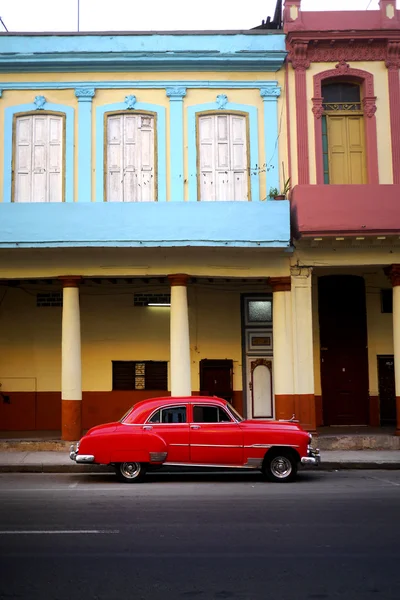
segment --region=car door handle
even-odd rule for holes
[[[191,427],[190,425],[191,429],[200,429],[200,425],[191,425]]]
[[[144,427],[143,425],[143,430],[149,431],[153,429],[153,427],[149,425],[145,425]]]

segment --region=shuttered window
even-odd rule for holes
[[[161,390],[168,391],[167,361],[165,361],[112,361],[113,386],[113,390]]]
[[[63,197],[63,117],[59,115],[47,114],[21,115],[16,118],[14,149],[14,202],[61,202]]]
[[[156,178],[155,169],[155,151],[154,116],[146,114],[125,114],[111,115],[107,117],[107,200],[114,202],[130,202],[155,201]]]
[[[204,201],[242,201],[249,199],[249,190],[248,177],[249,171],[247,145],[247,121],[245,116],[234,114],[205,114],[198,117],[199,191],[200,199]]]

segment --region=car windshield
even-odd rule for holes
[[[133,408],[133,406],[129,408],[126,412],[121,418],[119,421],[121,423],[123,423],[127,416],[129,415]]]
[[[229,402],[228,401],[227,406],[229,410],[233,415],[236,419],[239,422],[244,420],[243,418]]]

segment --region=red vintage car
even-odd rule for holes
[[[319,451],[311,447],[312,436],[293,421],[244,420],[228,401],[215,397],[166,397],[144,400],[135,405],[118,421],[94,427],[87,432],[78,443],[70,447],[70,458],[78,463],[94,463],[114,466],[118,478],[122,481],[131,483],[143,481],[146,471],[163,465],[260,469],[268,480],[276,482],[286,482],[295,480],[299,463],[317,465],[320,461]]]

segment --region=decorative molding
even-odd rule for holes
[[[264,102],[266,101],[275,100],[281,95],[281,88],[278,86],[274,85],[271,85],[260,88],[260,93],[261,97]]]
[[[128,110],[134,109],[136,104],[137,100],[135,95],[126,95],[124,101]]]
[[[313,97],[312,99],[313,105],[312,111],[314,115],[317,119],[319,119],[324,115],[323,99],[322,97],[318,98]]]
[[[182,286],[186,287],[188,283],[189,279],[189,275],[185,274],[172,274],[167,276],[171,287],[178,286]]]
[[[75,95],[78,100],[78,102],[92,102],[92,100],[95,95],[95,88],[87,88],[81,87],[83,88],[75,88]]]
[[[382,41],[367,43],[363,39],[362,41],[346,40],[331,40],[326,43],[324,39],[324,45],[318,43],[309,46],[308,55],[311,62],[334,62],[347,61],[356,62],[364,61],[368,62],[385,60],[386,52],[386,42]]]
[[[271,286],[274,293],[277,292],[286,292],[291,291],[291,277],[289,276],[284,276],[282,277],[270,277],[268,282],[270,286]]]
[[[166,90],[166,94],[170,99],[171,100],[183,100],[183,99],[186,95],[186,87],[180,86],[174,86],[172,87],[167,87]]]
[[[277,80],[190,80],[183,81],[179,80],[147,80],[112,80],[92,81],[90,82],[94,89],[163,89],[180,87],[192,89],[258,89],[271,86],[278,86]],[[1,85],[2,90],[49,90],[53,89],[57,90],[74,89],[82,86],[82,82],[70,81],[61,82],[59,81],[51,81],[37,82],[33,81],[31,82],[2,82]]]
[[[400,67],[400,41],[389,41],[387,45],[385,60],[385,64],[389,71],[398,71]]]
[[[225,94],[218,94],[216,98],[216,102],[218,109],[225,109],[226,105],[228,102],[228,96]]]
[[[384,271],[385,275],[389,278],[391,282],[393,287],[395,287],[400,286],[400,264],[394,264],[390,266],[385,268]]]
[[[372,118],[375,114],[377,109],[376,104],[376,98],[377,97],[374,96],[370,97],[364,97],[362,101],[363,108],[364,112],[365,117]]]
[[[308,69],[310,65],[310,59],[308,55],[308,41],[302,40],[294,41],[289,56],[289,61],[291,62],[294,69],[300,71],[304,71]]]
[[[357,80],[365,85],[364,94],[365,97],[374,97],[374,76],[370,73],[363,70],[351,68],[349,64],[344,61],[340,61],[334,68],[320,73],[314,76],[314,94],[315,98],[322,98],[322,93],[321,88],[323,80],[335,78],[339,76],[347,76]]]
[[[34,101],[35,107],[36,105],[36,110],[43,110],[46,103],[46,98],[43,96],[39,95],[35,97]]]

